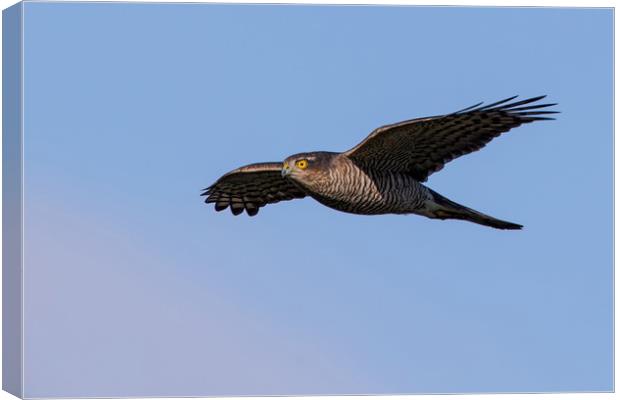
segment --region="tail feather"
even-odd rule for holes
[[[452,201],[437,193],[431,190],[435,203],[440,207],[433,212],[434,218],[443,219],[457,219],[464,220],[491,227],[498,229],[519,230],[523,228],[522,225],[506,221],[500,220],[464,206]]]

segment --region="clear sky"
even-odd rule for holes
[[[608,9],[538,9],[385,7],[26,3],[25,8],[25,396],[101,396],[552,391],[610,391],[612,387],[612,11]],[[491,102],[517,94],[528,97],[546,93],[562,112],[556,121],[536,123],[511,131],[477,153],[460,158],[430,178],[427,186],[460,203],[525,226],[524,231],[501,231],[460,221],[437,221],[415,216],[358,216],[335,212],[307,198],[266,207],[254,218],[215,212],[198,194],[222,174],[248,162],[278,161],[293,153],[315,150],[343,151],[353,146],[377,126],[410,118],[452,112],[481,101]]]

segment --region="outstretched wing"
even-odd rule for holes
[[[305,193],[288,180],[282,177],[281,173],[282,163],[269,162],[252,164],[236,169],[224,175],[211,186],[205,189],[201,196],[207,196],[204,203],[215,203],[215,211],[221,211],[229,207],[234,215],[238,215],[245,209],[248,215],[253,216],[257,214],[260,207],[280,201],[306,197]]]
[[[541,96],[510,103],[516,96],[485,106],[480,103],[448,115],[414,119],[384,126],[376,129],[362,142],[344,154],[361,167],[406,173],[421,182],[426,181],[429,175],[443,168],[444,164],[460,156],[479,150],[494,138],[511,129],[533,121],[554,119],[543,115],[558,113],[554,111],[540,110],[557,104],[532,104],[546,97]]]

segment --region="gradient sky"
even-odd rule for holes
[[[104,396],[557,391],[610,391],[612,386],[612,14],[611,9],[471,8],[205,5],[195,4],[91,4],[25,3],[25,396]],[[556,121],[527,125],[502,136],[480,152],[456,160],[430,179],[427,185],[451,199],[497,217],[526,225],[523,231],[501,231],[460,221],[437,221],[415,216],[357,216],[340,213],[306,199],[266,207],[254,218],[216,212],[198,194],[222,174],[245,163],[281,160],[292,153],[314,150],[346,151],[379,125],[410,118],[451,112],[481,101],[491,102],[517,94],[528,97],[546,93],[562,112]]]

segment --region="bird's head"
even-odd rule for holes
[[[290,156],[285,159],[282,166],[282,176],[292,180],[305,186],[312,186],[320,180],[324,178],[336,153],[326,152],[312,152],[310,153],[301,153]]]

